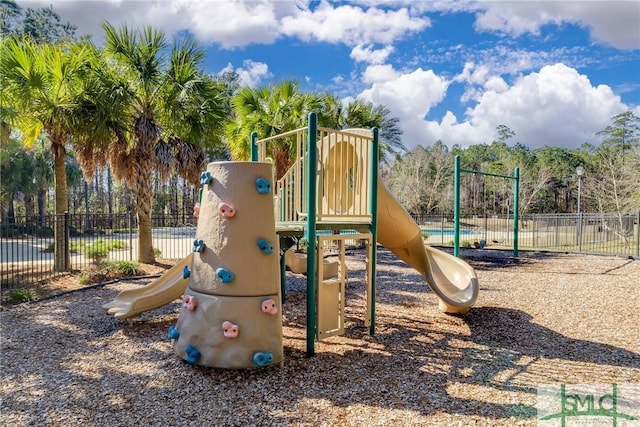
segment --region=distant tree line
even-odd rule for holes
[[[577,212],[578,180],[581,184],[581,209],[586,212],[632,213],[640,211],[640,119],[630,110],[612,117],[610,125],[600,132],[603,142],[597,147],[586,142],[576,149],[546,146],[532,150],[520,143],[511,143],[516,134],[504,124],[497,127],[498,139],[489,144],[477,144],[466,147],[454,146],[450,149],[440,140],[429,146],[419,146],[406,153],[399,155],[385,172],[387,184],[402,204],[414,215],[451,212],[453,204],[453,157],[459,154],[463,169],[513,176],[515,167],[520,168],[520,213],[558,213]],[[508,203],[513,200],[513,184],[510,180],[463,173],[461,193],[463,213],[470,215],[496,214],[504,213]]]

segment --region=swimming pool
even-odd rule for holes
[[[421,230],[423,234],[426,233],[430,236],[434,236],[438,235],[445,236],[454,236],[454,229],[444,229],[426,228],[422,228]],[[462,229],[458,231],[461,236],[478,234],[471,230]]]

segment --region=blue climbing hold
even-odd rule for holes
[[[201,185],[206,185],[210,183],[213,179],[210,173],[211,172],[206,171],[201,173],[200,180]]]
[[[263,194],[269,194],[271,190],[271,183],[263,178],[258,178],[256,181],[256,189],[258,193]]]
[[[260,352],[256,352],[253,357],[253,361],[257,366],[262,367],[272,362],[273,360],[273,356],[271,353],[265,352],[266,353]]]
[[[256,242],[259,248],[263,254],[272,254],[273,252],[273,245],[266,240],[264,239],[260,239]]]
[[[186,279],[190,277],[190,270],[188,266],[185,266],[183,270],[183,279]]]
[[[229,283],[233,281],[234,279],[234,274],[230,271],[224,268],[220,267],[220,268],[216,269],[216,275],[218,276],[222,283]]]
[[[170,326],[168,332],[168,338],[172,340],[177,339],[179,338],[180,334],[179,330],[174,326]]]
[[[200,252],[204,251],[205,245],[203,240],[201,239],[195,239],[193,245],[193,252]]]
[[[201,353],[195,347],[190,344],[186,347],[187,358],[186,356],[186,361],[191,364],[194,364],[198,362],[201,356]]]

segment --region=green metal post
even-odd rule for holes
[[[459,247],[460,217],[459,219],[460,211],[460,156],[456,154],[454,161],[454,249],[454,256],[459,257]]]
[[[257,132],[252,132],[250,137],[251,141],[251,161],[254,161],[252,162],[258,161],[258,151],[257,140],[258,136]]]
[[[316,113],[312,112],[308,114],[308,131],[307,146],[308,152],[307,171],[307,228],[306,232],[307,244],[307,350],[307,356],[313,356],[315,352],[316,318],[316,289],[317,285],[316,280],[316,230],[317,186],[316,182],[317,170],[317,117]]]
[[[378,181],[379,159],[379,143],[378,130],[375,126],[372,130],[373,138],[370,159],[370,174],[369,178],[370,184],[369,207],[369,211],[371,215],[371,222],[370,229],[372,236],[372,246],[373,244],[371,259],[369,260],[371,267],[371,314],[370,312],[371,321],[369,331],[370,335],[375,334],[375,312],[376,290],[376,274],[377,252],[377,219],[378,197]]]
[[[519,183],[520,171],[518,166],[514,170],[514,210],[513,219],[514,223],[513,225],[514,239],[513,256],[518,258],[518,233],[519,211]]]

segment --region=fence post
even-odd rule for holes
[[[637,224],[635,240],[636,244],[636,252],[635,256],[640,257],[640,211],[638,211],[636,219],[638,226]]]
[[[63,225],[64,231],[63,233],[64,237],[64,271],[70,271],[70,263],[71,265],[70,258],[70,217],[69,212],[65,212],[64,215],[64,227]]]
[[[259,152],[258,151],[258,147],[256,143],[258,138],[258,136],[257,132],[252,132],[250,136],[251,154],[251,161],[256,162],[258,161]]]
[[[133,255],[133,246],[132,244],[133,240],[132,219],[132,215],[133,215],[132,211],[129,211],[128,214],[127,219],[128,223],[129,241],[129,261],[133,261],[134,260]]]
[[[460,240],[459,236],[460,226],[459,227],[460,218],[460,156],[456,155],[454,159],[454,242],[453,253],[455,257],[459,257],[459,246]]]
[[[513,228],[514,235],[513,242],[513,256],[518,258],[518,235],[519,227],[518,223],[519,219],[519,188],[520,170],[518,166],[514,170],[514,201]]]

